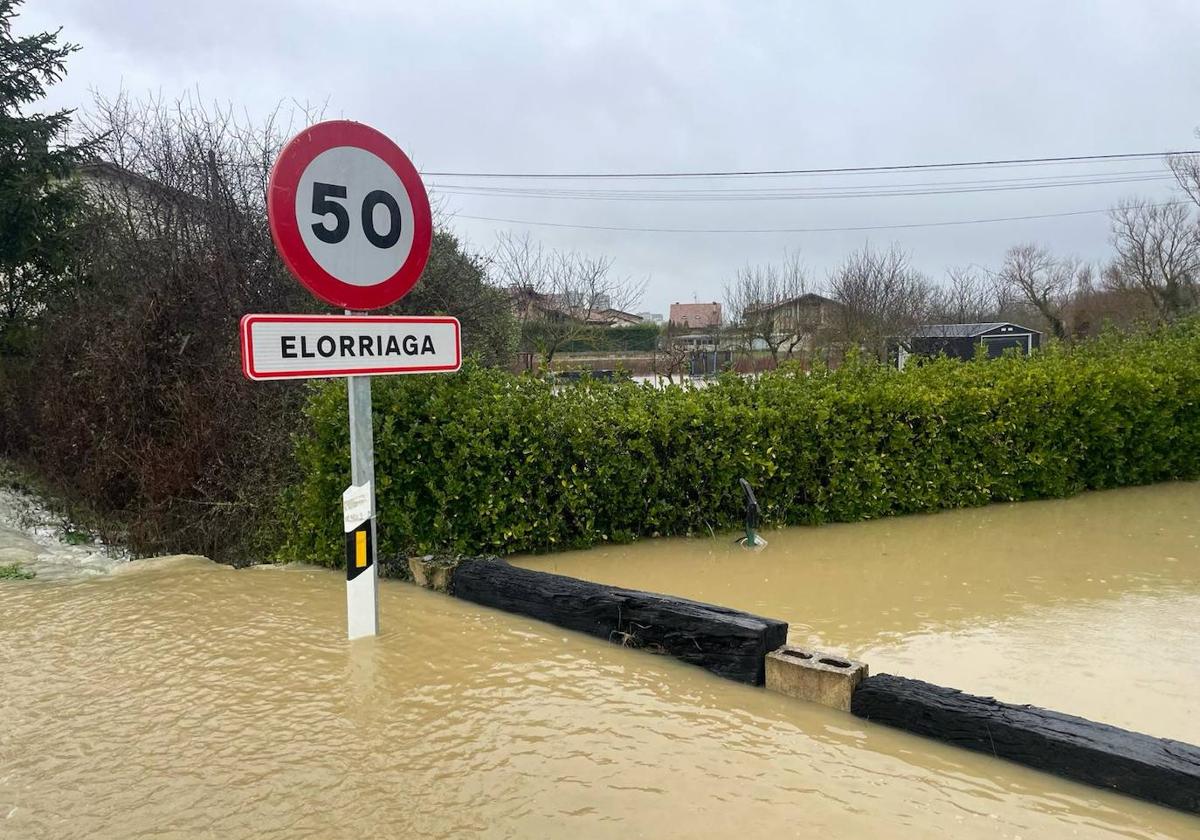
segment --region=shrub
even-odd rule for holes
[[[223,561],[244,562],[264,551],[253,539],[274,512],[277,489],[291,479],[291,433],[309,391],[303,383],[250,383],[240,372],[237,324],[243,314],[254,312],[309,312],[320,306],[286,271],[275,254],[264,207],[270,165],[285,137],[281,123],[243,124],[224,111],[209,112],[193,101],[136,103],[122,96],[113,102],[99,100],[84,126],[97,162],[88,169],[87,220],[80,233],[80,277],[62,293],[39,299],[37,315],[21,334],[25,356],[3,354],[16,342],[0,340],[0,451],[38,472],[88,523],[135,553],[201,552]],[[489,363],[506,364],[513,350],[515,326],[505,294],[487,285],[482,260],[466,251],[454,235],[438,230],[420,285],[390,311],[453,314],[462,321],[465,348]]]
[[[34,571],[26,569],[18,564],[13,563],[11,564],[0,564],[0,580],[28,580],[32,579],[37,575]]]
[[[580,331],[580,335],[562,344],[558,351],[564,353],[579,352],[622,351],[633,351],[650,352],[656,348],[660,333],[659,325],[650,322],[621,326],[607,327],[599,326],[589,327]]]
[[[468,365],[457,375],[395,378],[375,381],[375,444],[381,554],[404,551],[517,552],[590,546],[602,542],[734,528],[741,520],[742,504],[736,479],[745,476],[756,489],[765,522],[775,525],[812,524],[1071,494],[1083,490],[1200,476],[1200,322],[1137,337],[1109,336],[1072,349],[1054,347],[1029,359],[1014,356],[966,363],[941,359],[902,372],[853,358],[836,371],[805,372],[789,365],[753,380],[728,375],[706,388],[589,382],[557,391],[545,382]],[[295,442],[300,481],[285,493],[286,527],[280,558],[341,563],[340,494],[349,481],[345,385],[328,383],[314,389],[307,407],[307,429]]]

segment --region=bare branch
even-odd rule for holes
[[[831,296],[841,304],[842,335],[849,344],[865,347],[882,358],[887,337],[902,334],[929,318],[934,303],[935,291],[929,279],[911,266],[907,254],[894,244],[886,251],[874,251],[868,246],[848,256],[843,263],[831,276],[829,281]]]
[[[1021,301],[1034,308],[1046,321],[1055,337],[1065,340],[1068,336],[1064,314],[1083,264],[1076,258],[1057,259],[1044,247],[1031,243],[1027,243],[1009,248],[1000,269],[993,275],[999,294],[1003,299]]]
[[[740,337],[744,348],[766,347],[775,362],[779,362],[781,351],[787,359],[805,345],[806,338],[811,339],[820,326],[822,298],[809,292],[808,272],[798,253],[787,253],[780,264],[771,263],[755,266],[747,266],[737,272],[733,279],[725,284],[725,302],[733,327],[731,334]]]
[[[1190,198],[1193,203],[1200,207],[1200,155],[1170,155],[1167,160],[1168,165],[1172,172],[1180,189]],[[1200,130],[1196,135],[1200,138]]]
[[[636,306],[644,292],[647,283],[613,273],[613,260],[606,256],[592,256],[576,252],[547,250],[527,234],[522,236],[505,233],[500,235],[490,261],[493,282],[506,289],[522,329],[522,339],[528,348],[536,350],[547,365],[564,345],[590,334],[595,327],[611,325],[618,312],[626,312]]]
[[[983,278],[978,270],[972,267],[951,267],[947,272],[946,284],[934,293],[931,305],[931,320],[952,323],[976,323],[997,320],[999,305],[994,287]]]
[[[1200,280],[1200,227],[1193,221],[1190,209],[1185,205],[1152,204],[1141,200],[1124,201],[1110,212],[1112,240],[1116,250],[1116,256],[1109,272],[1108,282],[1117,288],[1138,289],[1149,297],[1162,319],[1174,318],[1197,304],[1198,284]]]

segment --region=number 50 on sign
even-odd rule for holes
[[[291,272],[318,297],[343,309],[366,310],[381,308],[399,299],[415,285],[428,258],[432,235],[432,220],[426,191],[411,161],[385,136],[367,125],[348,121],[323,122],[298,134],[283,148],[272,175],[268,204],[271,227],[278,251]]]

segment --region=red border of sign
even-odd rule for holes
[[[453,372],[461,369],[461,326],[457,318],[446,316],[374,316],[247,314],[241,318],[239,327],[243,373],[249,380],[264,381],[283,379],[324,378],[389,374],[408,374],[438,372]],[[297,323],[390,323],[453,324],[455,329],[455,361],[453,365],[434,365],[414,367],[383,367],[348,370],[315,369],[302,371],[270,372],[259,372],[253,369],[253,341],[250,327],[256,322]]]
[[[277,249],[290,272],[318,298],[343,309],[366,310],[383,308],[406,295],[418,281],[428,259],[432,238],[432,218],[427,193],[419,174],[405,153],[384,134],[365,124],[343,120],[318,123],[294,136],[282,150],[272,169],[269,183],[267,207],[270,230]],[[356,286],[343,282],[322,268],[311,255],[301,236],[295,211],[295,193],[301,175],[316,156],[340,145],[361,148],[381,158],[398,176],[408,195],[414,213],[414,227],[412,248],[404,264],[388,279],[370,286]]]

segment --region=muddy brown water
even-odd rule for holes
[[[1014,702],[1040,705],[1160,736],[1200,744],[1200,483],[1180,483],[1082,495],[1071,499],[1018,504],[814,528],[764,532],[768,547],[752,553],[726,539],[656,541],[592,551],[518,559],[522,565],[630,587],[670,593],[732,606],[789,621],[789,641],[816,646],[866,661],[873,671],[902,674]]]
[[[646,837],[979,838],[1105,837],[1200,838],[1199,819],[894,731],[714,677],[704,671],[395,583],[382,586],[383,636],[350,644],[344,640],[344,582],[336,572],[299,569],[233,569],[186,561],[130,566],[106,577],[0,584],[0,838]],[[523,559],[529,565],[741,606],[794,621],[793,637],[865,658],[874,666],[1197,742],[1200,485],[1168,485],[1041,503],[864,524],[768,533],[769,548],[752,555],[719,539],[655,541],[616,549]]]

